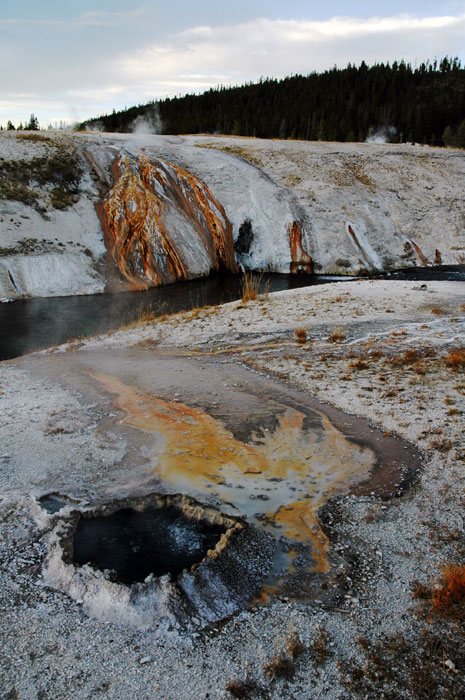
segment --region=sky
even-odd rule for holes
[[[298,73],[303,74],[354,64],[405,60],[413,65],[445,56],[459,57],[465,65],[465,0],[386,0],[360,2],[284,0],[178,0],[172,3],[166,0],[78,0],[20,0],[0,0],[0,124],[26,122],[34,112],[42,128],[60,122],[69,123],[165,97],[202,92],[218,85],[236,85],[266,77],[279,78]]]

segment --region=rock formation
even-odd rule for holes
[[[26,135],[2,132],[0,175],[0,301],[32,296],[55,296],[85,294],[128,289],[140,289],[209,275],[213,271],[261,270],[283,273],[311,272],[339,275],[365,275],[404,268],[465,264],[465,243],[463,223],[465,160],[464,151],[403,145],[339,144],[196,136],[171,137],[147,135],[142,139],[120,134],[42,135],[31,139]],[[63,186],[58,197],[55,179],[42,177],[36,163],[75,163],[70,189]],[[70,179],[69,167],[62,167],[63,173]]]
[[[104,200],[102,222],[106,235],[107,247],[121,273],[133,289],[141,289],[206,275],[213,271],[225,270],[236,272],[238,268],[234,256],[232,230],[223,208],[215,199],[207,187],[199,179],[176,165],[155,158],[139,157],[126,153],[119,157],[113,167],[115,183]]]

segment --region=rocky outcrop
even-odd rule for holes
[[[124,152],[117,160],[113,167],[115,183],[104,200],[101,210],[108,249],[122,275],[133,289],[141,289],[207,275],[212,271],[227,270],[235,273],[238,269],[235,261],[231,226],[220,203],[216,200],[202,181],[176,165],[156,158],[138,157]]]

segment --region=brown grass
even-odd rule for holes
[[[328,645],[328,637],[327,633],[325,629],[317,626],[317,634],[315,638],[312,642],[309,649],[311,655],[314,659],[317,665],[321,665],[325,661],[329,654]]]
[[[247,700],[256,694],[263,697],[264,695],[264,690],[256,680],[250,676],[247,671],[245,678],[231,681],[226,684],[226,690],[235,698]]]
[[[409,349],[404,352],[400,355],[395,356],[390,360],[390,364],[394,366],[399,366],[410,365],[414,364],[419,361],[422,357],[421,353],[417,350],[413,349]]]
[[[47,142],[54,143],[53,139],[48,136],[40,134],[34,133],[16,133],[16,138],[21,140],[34,141]]]
[[[368,369],[369,366],[367,362],[366,362],[360,358],[359,359],[350,361],[349,364],[349,368],[352,369],[363,370]]]
[[[305,329],[301,328],[300,329],[296,329],[295,333],[297,342],[301,344],[305,344],[307,340],[307,332]]]
[[[433,315],[441,316],[446,314],[446,312],[443,308],[439,307],[434,307],[430,310]]]
[[[442,574],[439,583],[440,587],[433,589],[432,596],[432,606],[434,611],[440,614],[462,618],[465,611],[464,607],[465,599],[465,565],[457,565],[445,565],[442,570]]]
[[[343,341],[347,338],[347,334],[343,330],[342,326],[338,326],[328,337],[328,341],[334,343],[339,343]]]
[[[457,348],[459,349],[450,350],[446,356],[444,362],[452,371],[456,371],[460,369],[465,369],[465,348]]]
[[[432,440],[429,445],[430,449],[434,449],[440,452],[446,452],[450,451],[452,447],[452,441],[446,438],[442,438],[440,439]]]
[[[264,667],[264,672],[265,676],[271,679],[278,678],[284,678],[288,679],[292,678],[295,672],[295,661],[304,652],[304,647],[298,635],[294,631],[291,621],[289,635],[286,636],[282,649],[278,652],[279,642],[279,638],[277,638],[276,645],[276,650],[273,656],[270,660]]]
[[[259,289],[263,274],[259,275],[255,275],[250,272],[245,272],[242,279],[241,283],[241,287],[242,301],[246,303],[257,298],[259,294]]]

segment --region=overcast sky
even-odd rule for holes
[[[297,73],[305,74],[351,63],[404,60],[415,65],[428,59],[459,56],[465,64],[465,0],[399,0],[362,2],[283,0],[178,0],[174,3],[167,0],[91,0],[0,0],[0,123],[26,121],[33,111],[43,128],[56,121],[74,121],[168,96],[203,91],[220,84],[239,84],[265,77],[281,77]]]

